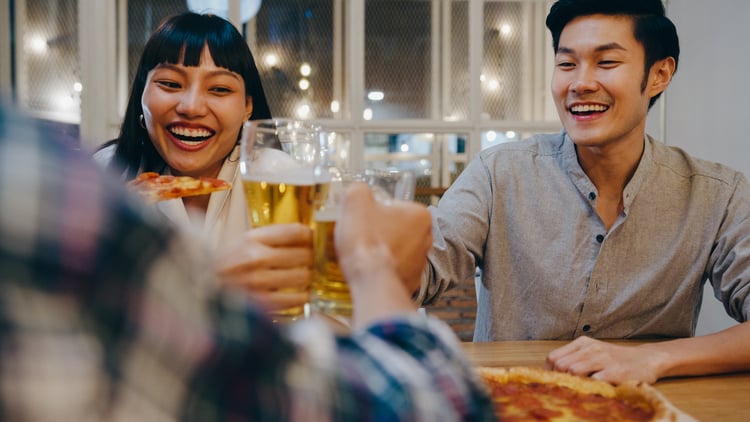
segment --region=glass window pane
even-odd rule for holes
[[[414,118],[429,118],[431,93],[431,2],[427,0],[367,0],[365,4],[365,107],[369,109],[373,120]],[[384,95],[369,96],[372,91]]]
[[[188,10],[185,0],[128,0],[128,26],[127,30],[128,44],[128,89],[132,83],[145,44],[153,32],[164,18],[171,15],[184,12]]]
[[[48,120],[76,123],[80,120],[80,93],[82,88],[78,76],[80,72],[79,62],[77,1],[53,2],[42,0],[27,0],[25,7],[26,14],[24,18],[26,26],[19,31],[23,47],[22,60],[17,63],[16,78],[18,85],[19,100],[25,107],[36,115]]]
[[[520,132],[510,130],[506,131],[500,131],[490,130],[482,133],[482,141],[481,148],[483,149],[487,148],[503,143],[520,140],[522,135]]]
[[[333,97],[333,30],[333,0],[310,0],[300,1],[278,0],[264,0],[254,23],[254,32],[250,38],[255,40],[255,45],[251,45],[261,76],[271,111],[274,116],[292,117],[310,119],[333,117],[332,105]],[[253,26],[248,24],[248,30],[252,30]]]
[[[517,1],[493,1],[485,3],[484,10],[484,49],[481,79],[482,107],[484,117],[494,120],[520,120],[522,83],[522,33],[521,29],[524,25],[522,12],[523,4]]]
[[[468,135],[463,133],[369,133],[365,134],[365,166],[386,169],[411,170],[417,177],[415,200],[428,204],[435,203],[444,189],[448,187],[463,170],[467,159],[465,151]]]
[[[450,3],[450,44],[441,50],[449,52],[449,59],[446,64],[449,68],[445,73],[448,77],[449,91],[444,103],[445,119],[449,121],[469,120],[470,79],[469,70],[468,0],[457,0]]]

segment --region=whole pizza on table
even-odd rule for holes
[[[187,176],[181,176],[163,175],[153,172],[144,172],[139,175],[128,183],[129,188],[143,196],[146,200],[154,202],[164,200],[207,194],[218,191],[226,190],[232,188],[230,183],[220,179],[205,177],[196,178]]]
[[[625,383],[616,386],[606,382],[559,372],[527,367],[500,368],[480,367],[479,372],[492,394],[497,416],[502,421],[652,421],[695,421],[692,417],[680,411],[653,387],[645,383]]]

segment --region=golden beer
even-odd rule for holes
[[[270,183],[262,181],[244,180],[243,183],[251,221],[253,227],[259,227],[272,224],[299,223],[311,225],[315,205],[319,200],[320,185],[298,185],[287,183]]]
[[[313,226],[313,217],[315,209],[325,198],[328,184],[311,184],[271,183],[263,181],[242,180],[251,221],[253,227],[259,227],[273,224],[300,223]],[[292,321],[304,316],[304,305],[273,312],[275,320]]]
[[[314,239],[315,263],[311,296],[311,305],[314,310],[325,314],[348,317],[352,316],[352,303],[348,285],[339,267],[334,239],[334,235],[336,223],[335,219],[328,219],[324,217],[318,217],[315,222]]]

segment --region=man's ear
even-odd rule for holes
[[[657,95],[665,90],[669,84],[675,71],[676,65],[675,61],[673,57],[668,57],[655,62],[651,67],[647,89],[647,93],[649,98]]]

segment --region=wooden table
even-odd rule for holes
[[[655,386],[676,407],[700,421],[750,421],[750,372],[724,375],[665,379],[657,382]],[[479,366],[500,367],[523,366],[542,367],[548,352],[567,343],[559,341],[503,341],[499,342],[464,343],[464,349],[471,360]]]

